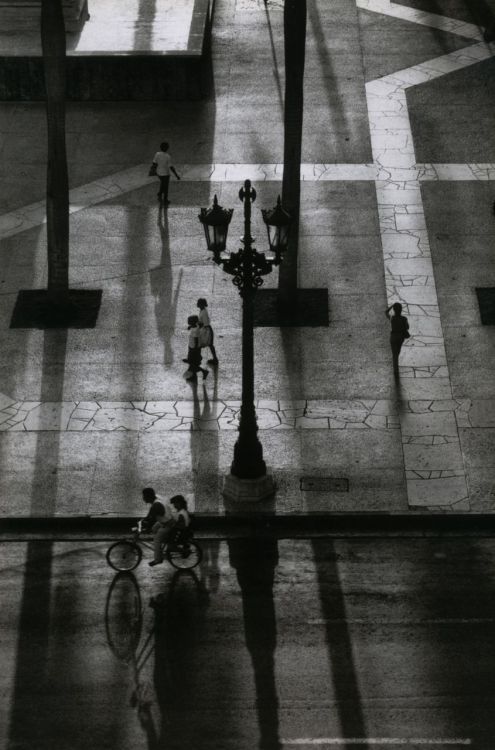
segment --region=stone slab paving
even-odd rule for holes
[[[394,401],[388,400],[279,400],[259,399],[255,401],[259,430],[286,429],[335,429],[402,430],[403,441],[408,444],[437,445],[448,443],[449,439],[457,436],[458,428],[478,428],[495,427],[495,399],[471,400],[467,399]],[[239,421],[240,400],[211,400],[205,399],[134,402],[80,401],[51,402],[29,401],[19,402],[0,394],[0,431],[40,432],[53,430],[60,431],[107,431],[122,430],[143,432],[204,429],[223,430],[237,429]]]
[[[29,432],[52,431],[113,431],[117,430],[147,432],[190,430],[236,430],[239,424],[240,400],[216,400],[125,402],[84,401],[78,402],[37,402],[33,401],[17,402],[4,396],[0,399],[0,431],[24,431]],[[260,399],[256,401],[259,430],[290,429],[338,429],[399,430],[398,406],[392,402],[383,400],[372,401],[304,400],[293,401]]]
[[[494,181],[495,164],[417,164],[407,102],[407,89],[495,57],[495,46],[482,43],[482,30],[468,23],[398,5],[385,0],[357,0],[357,7],[465,37],[469,44],[461,49],[367,83],[366,89],[373,162],[368,164],[302,164],[301,176],[304,181],[366,181],[375,183],[388,303],[401,300],[410,319],[412,335],[401,356],[400,383],[396,401],[327,401],[259,401],[258,406],[260,428],[269,434],[276,430],[291,431],[367,432],[394,431],[401,436],[409,506],[448,510],[470,509],[459,429],[493,427],[495,401],[455,400],[452,395],[421,192],[422,181],[471,180]],[[18,401],[4,397],[0,411],[0,430],[20,433],[45,431],[146,433],[151,432],[231,432],[237,425],[239,402],[229,400],[141,402],[81,401],[46,402]],[[145,163],[71,190],[71,212],[77,212],[150,184]],[[179,165],[184,182],[238,182],[248,177],[254,182],[281,182],[282,164],[212,164]],[[9,237],[44,223],[44,203],[40,202],[0,216],[0,239]]]
[[[411,317],[411,337],[406,343],[400,369],[401,375],[415,376],[416,368],[424,383],[428,383],[430,375],[442,381],[446,391],[451,389],[425,216],[419,179],[412,174],[417,166],[406,95],[408,89],[494,56],[495,46],[481,42],[367,83],[366,88],[374,162],[390,172],[389,180],[376,180],[378,210],[381,233],[388,303],[400,301],[406,314]],[[400,414],[409,502],[411,506],[443,506],[469,508],[468,490],[455,415],[442,411],[430,411],[426,414]],[[482,39],[479,29],[472,25],[379,0],[358,0],[359,6],[374,12],[389,14],[475,39]],[[447,169],[443,174],[445,179],[449,173]]]

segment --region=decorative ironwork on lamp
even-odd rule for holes
[[[204,228],[207,245],[209,251],[213,252],[215,256],[218,256],[225,250],[229,225],[233,214],[233,209],[224,209],[218,203],[217,196],[215,193],[213,204],[209,209],[201,208],[200,213],[198,217]]]
[[[216,194],[211,209],[202,208],[199,217],[204,228],[208,249],[213,252],[214,262],[231,275],[243,301],[242,316],[242,396],[239,425],[239,436],[234,448],[234,455],[230,474],[225,477],[224,496],[234,500],[259,500],[273,495],[275,488],[273,480],[267,473],[262,447],[257,435],[258,430],[254,400],[254,342],[253,338],[254,316],[254,298],[256,290],[263,282],[262,277],[270,273],[282,260],[283,253],[287,248],[291,216],[281,207],[280,195],[274,209],[261,211],[266,225],[271,255],[256,251],[251,233],[251,208],[257,193],[247,179],[238,195],[244,206],[244,234],[241,240],[243,246],[235,252],[225,252],[228,229],[234,209],[224,209],[218,205]]]
[[[288,244],[289,231],[292,219],[289,213],[282,207],[280,194],[277,199],[277,205],[272,209],[262,209],[261,213],[267,229],[269,245],[271,250],[275,255],[277,264],[281,262],[283,253],[287,250]]]

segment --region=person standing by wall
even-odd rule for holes
[[[390,342],[392,353],[394,375],[399,376],[399,369],[398,360],[402,345],[405,339],[410,337],[408,318],[402,315],[402,305],[397,302],[387,308],[385,312],[391,323]],[[394,314],[390,314],[393,308]]]
[[[198,318],[199,318],[199,328],[200,326],[199,338],[201,347],[209,347],[212,355],[212,358],[208,360],[208,364],[218,365],[218,360],[214,344],[214,333],[210,323],[210,319],[208,309],[208,304],[206,298],[199,298],[197,302],[197,306],[200,310]]]
[[[165,205],[169,205],[168,193],[169,187],[170,175],[171,171],[179,181],[181,179],[175,168],[172,164],[172,160],[170,155],[168,152],[169,146],[169,142],[162,142],[160,145],[160,150],[156,152],[153,158],[153,163],[156,167],[156,174],[160,181],[160,186],[159,191],[157,194],[158,199]]]

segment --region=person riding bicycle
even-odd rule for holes
[[[141,530],[145,532],[153,532],[154,560],[148,564],[151,566],[159,564],[163,562],[162,547],[163,542],[166,541],[171,530],[175,523],[174,512],[170,501],[158,496],[153,488],[147,487],[142,490],[143,501],[151,506],[147,515],[141,522]]]
[[[177,570],[193,569],[202,561],[202,551],[200,545],[194,540],[192,530],[192,516],[188,512],[186,499],[181,495],[173,496],[169,501],[157,496],[153,488],[147,487],[142,491],[144,503],[150,505],[149,514],[132,528],[133,534],[132,538],[123,538],[113,542],[107,550],[106,557],[108,564],[116,571],[130,571],[135,569],[142,560],[143,548],[153,548],[155,558],[148,564],[155,565],[162,563],[164,558]],[[153,534],[152,539],[141,536],[141,532]]]

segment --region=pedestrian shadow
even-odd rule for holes
[[[256,706],[260,736],[259,747],[265,750],[278,750],[282,748],[279,736],[279,704],[275,679],[274,657],[277,643],[276,617],[273,592],[275,570],[279,560],[277,539],[229,539],[228,543],[230,564],[236,571],[237,578],[241,591],[245,640],[251,659],[254,675],[256,694]]]
[[[178,303],[183,272],[183,268],[179,269],[177,281],[174,291],[173,267],[171,261],[168,216],[168,211],[159,205],[157,224],[159,229],[161,244],[161,256],[159,265],[149,270],[150,286],[155,302],[154,309],[158,333],[164,344],[163,362],[167,368],[174,363],[174,354],[172,345],[175,329]]]
[[[213,391],[210,399],[205,381],[202,385],[202,403],[198,399],[197,389],[193,390],[195,415],[197,414],[198,425],[216,423],[216,429],[210,430],[192,429],[190,439],[191,462],[192,472],[192,484],[195,508],[202,512],[218,513],[220,504],[219,495],[219,484],[222,480],[219,476],[220,446],[220,432],[216,410],[218,403],[218,367],[213,367],[210,372],[213,379]],[[211,593],[215,593],[219,586],[219,569],[218,564],[220,541],[211,538],[203,550],[204,554],[201,569],[203,580],[207,588]]]
[[[327,144],[332,134],[336,140],[333,154],[327,155],[325,161],[340,161],[336,152],[338,147],[339,135],[342,129],[342,122],[347,127],[350,122],[346,115],[346,111],[343,105],[345,94],[340,93],[339,78],[335,73],[331,53],[326,45],[323,33],[325,26],[321,18],[316,0],[308,0],[308,20],[312,28],[317,58],[320,62],[321,74],[325,82],[325,91],[328,107],[328,117],[329,123],[326,135]],[[368,132],[368,149],[371,154],[371,146]]]
[[[283,113],[284,105],[284,99],[282,91],[282,86],[279,65],[277,58],[272,27],[271,22],[268,3],[265,1],[264,5],[265,9],[267,25],[270,41],[270,45],[272,56],[273,70],[277,91],[280,109]]]
[[[404,413],[406,405],[404,401],[404,393],[400,373],[400,364],[399,366],[399,374],[393,374],[393,380],[392,389],[393,397],[397,411],[398,415]]]
[[[193,402],[193,418],[190,435],[191,478],[192,503],[190,503],[191,510],[203,513],[218,513],[220,504],[219,495],[220,483],[219,470],[220,434],[217,409],[218,405],[218,368],[214,367],[209,373],[213,378],[213,390],[211,400],[208,392],[207,380],[200,385],[194,380],[189,380]]]

